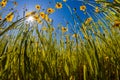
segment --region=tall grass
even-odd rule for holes
[[[61,30],[62,25],[60,25],[54,30],[53,25],[44,20],[41,20],[45,22],[43,23],[41,27],[47,26],[45,30],[42,30],[37,22],[35,22],[27,24],[25,22],[26,17],[20,19],[10,23],[11,24],[7,26],[3,26],[3,24],[6,24],[6,21],[2,21],[0,25],[1,28],[6,28],[1,30],[0,35],[0,79],[3,80],[119,80],[120,78],[120,29],[119,31],[120,24],[116,26],[114,26],[114,20],[117,20],[116,19],[120,22],[119,18],[120,14],[114,7],[109,9],[109,6],[105,8],[108,9],[109,10],[104,11],[102,15],[97,15],[99,14],[94,13],[94,17],[99,20],[97,21],[92,20],[89,24],[86,24],[84,20],[79,27],[79,31],[75,33],[74,32],[73,38],[71,34],[67,34],[67,35],[63,32]],[[75,12],[71,13],[72,16],[73,14],[73,18],[74,20],[76,16],[78,20],[80,20],[79,15]],[[57,29],[62,32],[59,35],[56,31],[56,29]],[[92,16],[88,13],[85,14],[91,17]],[[115,5],[113,3],[110,7]],[[81,31],[82,35],[79,35]],[[67,7],[70,9],[69,5]],[[114,11],[109,11],[112,9]],[[57,38],[60,37],[60,39]]]

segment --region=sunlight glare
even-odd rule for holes
[[[31,16],[29,17],[28,17],[27,21],[29,22],[33,22],[34,20],[35,19]]]

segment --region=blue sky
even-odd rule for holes
[[[97,4],[93,1],[95,0],[90,0],[90,3],[92,3],[92,5],[90,4],[83,3],[83,0],[67,0],[67,2],[66,3],[61,0],[9,0],[8,4],[7,4],[6,8],[5,8],[1,10],[0,11],[1,14],[3,11],[4,15],[1,16],[5,17],[5,14],[9,13],[10,10],[9,9],[13,8],[14,4],[13,6],[13,1],[16,1],[18,4],[18,6],[14,9],[18,10],[20,16],[22,17],[25,6],[28,10],[29,11],[34,11],[35,9],[35,5],[37,4],[41,5],[41,8],[46,9],[49,7],[54,8],[57,1],[58,2],[62,2],[63,6],[63,8],[59,10],[55,10],[55,11],[56,12],[49,16],[54,20],[53,24],[55,28],[61,23],[61,25],[66,26],[66,21],[70,23],[71,25],[72,26],[68,25],[68,27],[72,28],[71,27],[76,27],[75,29],[76,33],[78,29],[77,27],[81,25],[81,23],[85,21],[85,19],[86,19],[91,16],[92,17],[93,17],[96,22],[98,20],[94,18],[94,7],[97,6],[101,6]],[[68,5],[72,11],[72,15],[74,11],[72,10],[75,8],[76,8],[76,12],[79,16],[81,20],[80,22],[77,18],[74,17],[76,21],[77,25],[75,26],[74,25],[74,21],[71,15],[70,11],[66,5]],[[82,11],[80,11],[80,6],[82,5],[86,5],[87,9],[88,10],[86,10],[89,15],[84,14],[84,12]],[[69,29],[69,32],[73,34],[73,31]],[[112,0],[111,0],[109,1],[114,1]]]
[[[50,7],[54,8],[56,2],[62,2],[63,4],[63,8],[59,10],[56,10],[55,13],[53,13],[50,17],[54,19],[54,23],[56,24],[61,23],[64,25],[65,25],[65,23],[63,19],[63,18],[67,20],[65,21],[68,21],[72,23],[73,21],[73,19],[72,18],[69,10],[66,6],[66,4],[70,6],[72,11],[74,7],[75,9],[76,7],[78,15],[84,20],[84,19],[88,17],[83,13],[84,12],[79,10],[80,5],[84,4],[83,3],[79,1],[71,0],[69,0],[65,3],[61,1],[63,0],[9,0],[8,4],[7,4],[6,8],[5,8],[1,10],[0,11],[1,12],[5,11],[4,12],[4,14],[7,14],[9,11],[7,10],[13,7],[13,3],[11,2],[16,1],[17,1],[18,5],[16,8],[19,12],[20,16],[22,16],[23,12],[24,9],[23,9],[26,5],[26,9],[27,7],[28,11],[32,11],[35,10],[35,5],[37,4],[41,5],[42,8],[47,9],[45,8]],[[91,8],[93,7],[91,7],[87,5],[86,5],[88,10]],[[51,4],[48,3],[51,1]],[[2,15],[4,16],[6,15],[4,15]]]

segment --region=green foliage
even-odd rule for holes
[[[98,16],[95,17],[99,19],[98,20],[97,22],[93,21],[91,23],[87,24],[83,23],[82,28],[80,25],[80,31],[77,33],[81,32],[82,33],[84,37],[80,36],[80,35],[72,37],[72,35],[68,33],[68,39],[64,33],[60,34],[57,34],[57,32],[53,31],[53,25],[46,22],[47,26],[47,30],[46,31],[42,30],[39,30],[39,24],[34,22],[32,26],[25,23],[24,18],[21,19],[13,23],[0,33],[0,80],[89,80],[119,80],[120,78],[120,32],[119,28],[120,26],[115,27],[109,26],[107,28],[106,24],[112,24],[114,19],[120,18],[119,16],[118,18],[119,13],[110,11],[108,9],[108,13],[103,14],[107,16],[104,17]],[[77,17],[77,13],[70,13],[76,17]],[[57,39],[56,33],[60,38],[61,39]],[[107,22],[105,17],[109,18],[108,19],[109,21]],[[67,5],[70,11],[71,11],[70,7]],[[99,28],[102,28],[102,33]],[[111,20],[111,16],[112,14],[112,18]],[[11,31],[10,35],[9,31]],[[60,27],[62,27],[61,24]]]

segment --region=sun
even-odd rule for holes
[[[33,16],[29,16],[26,21],[29,22],[33,22],[34,20]]]

